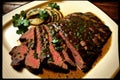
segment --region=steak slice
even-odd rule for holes
[[[27,42],[28,48],[29,48],[28,53],[25,60],[25,65],[29,71],[30,70],[32,72],[37,73],[37,71],[40,67],[40,61],[39,57],[41,49],[41,46],[39,41],[37,40],[41,37],[40,36],[37,32],[39,32],[35,29],[37,28],[32,28],[32,30],[31,28],[29,32],[29,29],[25,34],[24,36]],[[37,45],[35,46],[34,47],[33,49],[33,44],[34,45]],[[24,39],[22,38],[24,37],[20,38],[20,39]],[[32,33],[27,33],[30,32]],[[36,44],[38,43],[39,45]]]
[[[41,63],[45,60],[43,59],[47,58],[48,54],[47,50],[45,53],[45,49],[48,48],[46,46],[48,45],[46,45],[48,42],[45,36],[45,32],[46,34],[45,30],[44,30],[42,25],[35,27],[34,35],[34,39],[31,40],[36,40],[31,42],[36,42],[32,44],[36,45],[34,50],[32,47],[31,49],[31,45],[29,51],[29,52],[26,57],[25,63],[27,67],[31,72],[38,73],[41,69],[40,70],[41,66]],[[32,43],[28,43],[28,45],[30,44]]]
[[[25,60],[25,64],[28,70],[29,70],[34,73],[35,73],[39,72],[36,70],[39,70],[40,66],[40,59],[38,59],[37,52],[36,54],[35,50],[30,49],[28,54],[27,55]]]
[[[39,59],[41,60],[38,62],[41,62],[44,60],[40,59],[41,52],[42,50],[42,46],[43,46],[40,40],[41,39],[42,29],[41,30],[42,26],[39,27],[41,28],[37,27],[36,28],[36,32],[35,36],[36,40],[35,38],[36,42],[35,41],[36,46],[36,49],[35,50],[37,54],[38,58]]]
[[[34,35],[35,31],[35,28],[31,28],[23,34],[22,35],[19,39],[21,43],[25,44],[29,47],[35,48],[35,44],[32,43],[36,43],[32,41],[35,41],[34,38],[35,33]]]
[[[67,70],[68,70],[68,66],[64,63],[63,59],[60,54],[61,53],[57,51],[54,47],[52,43],[53,38],[52,37],[49,29],[48,26],[44,25],[44,27],[48,34],[49,40],[49,49],[52,56],[51,58],[53,59],[49,60],[48,59],[48,63],[50,66],[53,65],[62,69]]]
[[[16,69],[19,70],[22,68],[23,68],[24,64],[24,61],[27,54],[28,48],[26,45],[18,45],[20,46],[16,46],[13,48],[12,49],[9,53],[10,54],[12,59],[11,66]]]
[[[70,67],[74,68],[72,69],[76,68],[76,66],[74,62],[73,60],[72,62],[72,58],[71,60],[68,54],[65,50],[62,50],[63,58],[65,63],[69,65],[70,65]],[[68,67],[69,67],[69,66],[68,65]]]
[[[41,63],[47,58],[49,58],[50,54],[49,49],[48,45],[49,46],[48,38],[48,34],[47,33],[44,29],[43,27],[45,26],[41,25],[37,27],[36,28],[36,32],[37,36],[36,34],[37,39],[36,44],[37,48],[36,46],[36,52],[40,54],[38,55]]]
[[[75,63],[79,69],[84,70],[84,71],[88,69],[85,62],[84,62],[82,58],[79,54],[79,53],[72,45],[65,37],[62,32],[59,32],[59,33],[62,38],[66,43],[67,47],[71,50],[72,54],[73,58],[74,56]]]
[[[63,48],[62,49],[60,54],[66,64],[67,63],[68,65],[72,65],[70,66],[75,67],[76,66],[73,59],[71,59],[69,54],[71,53],[67,51],[69,50],[67,49],[69,49],[66,44],[65,42],[60,35],[59,32],[58,28],[55,27],[57,26],[53,23],[49,23],[48,26],[48,27],[53,28],[49,30],[53,31],[50,33],[55,36],[52,37],[55,37],[59,39],[60,41],[60,45],[58,45],[59,48]],[[54,35],[53,33],[54,31]]]

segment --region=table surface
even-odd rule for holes
[[[106,13],[110,18],[112,18],[118,25],[118,6],[119,6],[117,1],[112,2],[110,1],[103,1],[105,2],[99,1],[89,1],[91,2],[96,6]],[[2,15],[3,15],[15,9],[16,8],[21,6],[25,4],[31,2],[29,1],[28,1],[14,2],[16,1],[12,2],[3,2],[3,8]],[[117,75],[116,74],[115,79],[119,78],[120,72],[120,70]]]

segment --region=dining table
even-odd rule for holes
[[[118,6],[119,6],[118,1],[106,1],[102,0],[101,2],[101,0],[99,1],[95,0],[97,1],[93,0],[90,0],[91,4],[92,3],[99,8],[109,16],[114,22],[118,24],[119,23],[118,10],[119,9]],[[13,10],[17,8],[30,2],[32,1],[16,1],[10,2],[12,1],[8,2],[4,1],[2,3],[3,7],[2,16],[3,16]],[[119,69],[115,74],[114,79],[118,79],[120,74],[120,67]]]

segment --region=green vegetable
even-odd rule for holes
[[[57,39],[59,38],[55,37],[55,34],[54,32],[53,41],[52,39],[52,44],[54,44],[55,51],[56,49],[59,53],[60,52],[64,49],[63,48],[61,45],[61,39]]]
[[[56,50],[60,52],[64,49],[60,46],[55,46],[55,50]]]
[[[56,34],[56,31],[54,30],[50,30],[51,35],[53,38]]]
[[[80,26],[80,31],[81,33],[85,31],[83,30],[86,30],[86,27],[84,26]]]
[[[56,44],[54,46],[56,51],[57,50],[59,52],[61,52],[63,49],[60,43],[61,43],[61,40],[55,37],[54,37],[52,41],[53,44]]]
[[[33,48],[35,47],[35,43],[34,43],[33,39],[30,39],[29,43],[28,44],[28,49]]]
[[[21,30],[17,30],[16,33],[18,34],[22,34],[22,31]]]
[[[60,42],[60,40],[55,37],[54,37],[52,41],[53,44],[59,44]]]
[[[50,57],[49,56],[48,61],[53,61],[52,57]]]
[[[49,51],[48,47],[47,49],[46,47],[45,50],[44,48],[42,52],[45,53]]]
[[[80,45],[79,47],[79,44],[74,46],[76,47],[74,48],[79,49]]]
[[[77,36],[80,36],[80,34],[81,33],[77,32]]]
[[[46,54],[42,51],[40,55],[42,56],[46,56]]]
[[[48,6],[52,8],[54,8],[58,10],[60,10],[59,4],[58,6],[56,3],[49,3]]]
[[[13,22],[13,26],[16,27],[18,27],[18,30],[16,32],[17,34],[21,34],[25,33],[28,29],[28,27],[30,24],[29,20],[25,19],[26,17],[26,15],[24,11],[20,11],[22,12],[20,14],[16,14],[12,17],[13,21],[11,22]]]
[[[34,53],[34,58],[38,59],[38,55],[36,51]]]
[[[71,19],[69,23],[68,22],[69,27],[73,27],[74,23]]]
[[[78,37],[80,40],[81,42],[82,38],[81,33]]]
[[[43,20],[44,20],[48,19],[49,15],[47,11],[43,10],[42,9],[39,13],[39,18]]]
[[[26,13],[24,11],[20,11],[22,12],[20,13],[23,18],[25,19],[26,17]]]

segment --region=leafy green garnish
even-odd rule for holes
[[[20,11],[22,12],[20,13],[23,18],[25,19],[26,17],[26,13],[24,11]]]
[[[28,49],[33,48],[31,49],[35,48],[35,44],[33,39],[29,39],[31,40],[29,41],[27,47],[28,45]]]
[[[13,21],[11,22],[13,22],[13,26],[16,27],[18,27],[18,30],[16,32],[17,34],[21,34],[25,33],[28,29],[28,27],[30,24],[29,20],[25,19],[26,17],[26,15],[24,11],[20,11],[22,12],[20,14],[16,14],[12,17]]]
[[[58,6],[56,3],[49,3],[48,6],[52,8],[54,8],[58,10],[60,10],[59,4]]]
[[[63,49],[62,46],[55,46],[55,50],[59,51],[60,53]]]
[[[38,55],[36,51],[34,53],[34,58],[38,59]]]
[[[79,34],[81,33],[77,32],[77,36],[81,35]]]
[[[47,52],[50,50],[47,48],[45,48],[45,50],[44,48],[42,52],[46,53]]]
[[[53,44],[59,44],[60,42],[60,40],[58,38],[54,37],[52,41]]]
[[[47,11],[43,10],[42,9],[39,13],[39,18],[43,20],[44,20],[48,19],[49,15]]]
[[[56,51],[57,50],[59,52],[60,52],[64,49],[63,48],[61,45],[61,40],[55,37],[54,37],[52,41],[52,44],[56,44],[54,46]]]
[[[53,61],[53,59],[54,58],[50,57],[49,56],[48,61]]]
[[[54,30],[50,30],[51,35],[52,37],[56,35],[56,31]]]
[[[81,42],[82,38],[81,33],[78,37],[80,40]]]
[[[80,47],[78,43],[76,46],[75,44],[75,48],[78,49],[80,49],[78,48]]]

